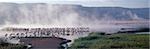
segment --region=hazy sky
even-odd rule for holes
[[[135,8],[140,8],[149,7],[150,4],[149,3],[150,1],[148,0],[0,0],[0,2],[9,2],[22,3],[43,3],[56,4],[78,4],[91,7],[91,6],[98,7],[122,7]]]

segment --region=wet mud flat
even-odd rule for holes
[[[65,44],[71,40],[69,40],[65,39],[56,37],[32,37],[28,38],[20,38],[20,42],[25,45],[28,45],[33,46],[29,49],[60,49],[65,48],[61,45],[64,44]]]

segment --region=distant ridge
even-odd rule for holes
[[[87,22],[99,21],[97,22],[102,21],[130,21],[134,20],[143,21],[148,20],[150,19],[149,16],[149,8],[131,8],[115,7],[84,7],[80,5],[76,5],[62,4],[54,4],[38,3],[25,3],[21,4],[13,3],[0,3],[0,24],[80,24],[84,23],[85,24]]]

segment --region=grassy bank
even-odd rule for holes
[[[101,33],[92,33],[90,34],[88,35],[90,36],[80,38],[75,40],[75,41],[70,48],[71,49],[76,49],[74,48],[79,49],[84,49],[82,48],[87,49],[121,49],[119,48],[128,49],[149,49],[149,43],[150,45],[149,38],[150,35],[148,34],[119,34],[105,35]]]

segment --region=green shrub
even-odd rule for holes
[[[75,40],[75,41],[70,48],[71,49],[75,49],[73,48],[78,49],[121,49],[119,48],[128,49],[149,49],[149,34],[117,34],[107,35],[103,35],[99,33],[90,33],[89,36],[80,38]]]

